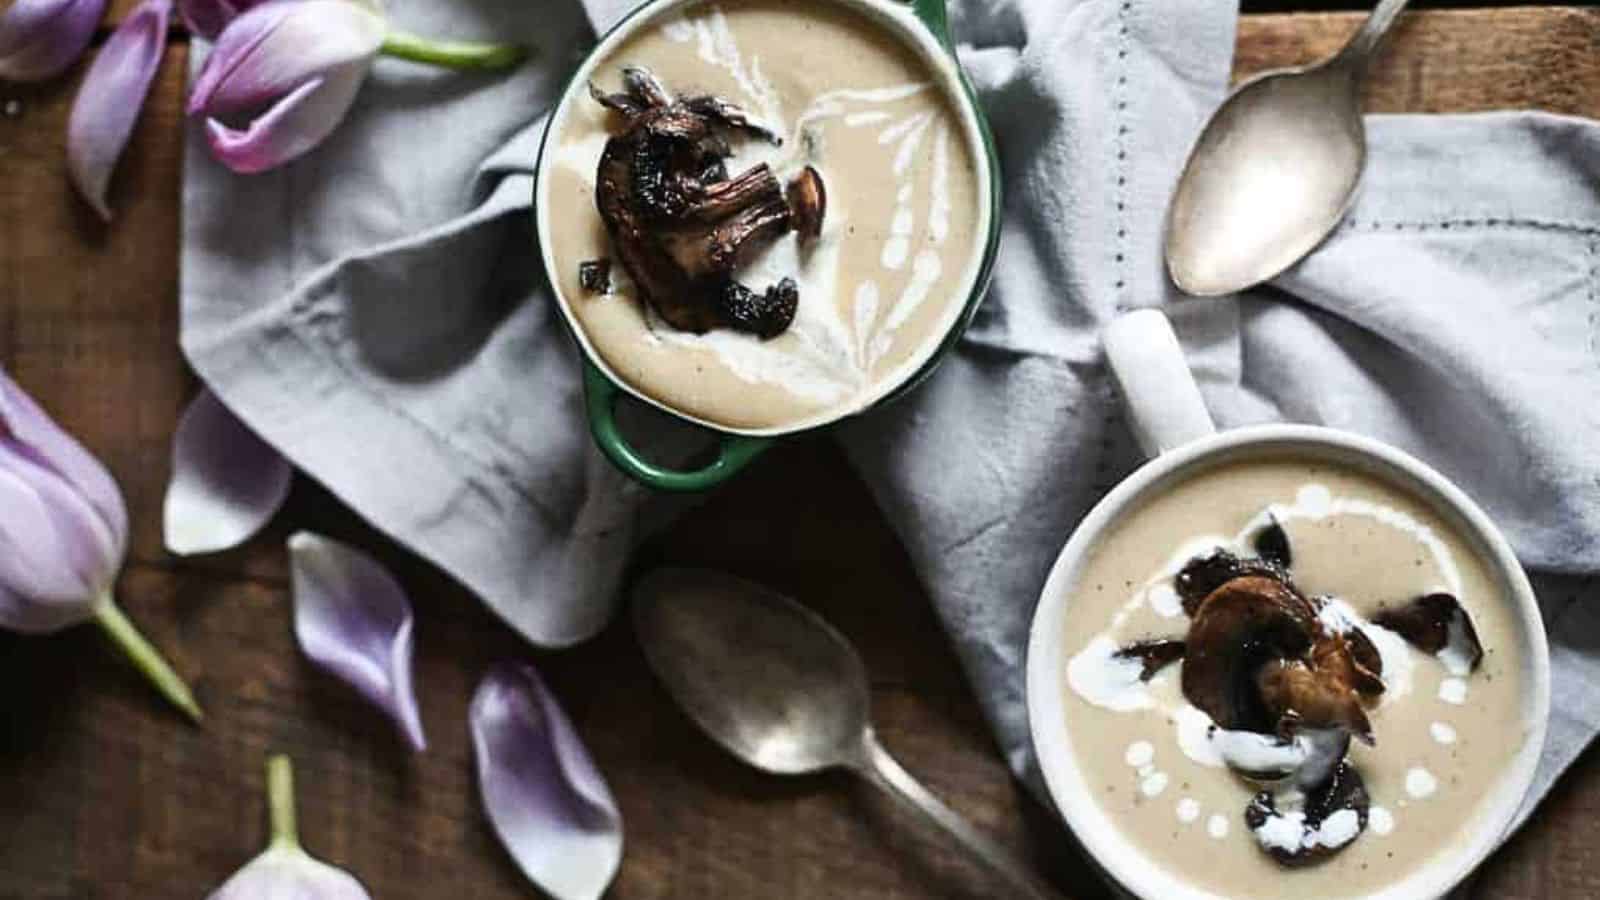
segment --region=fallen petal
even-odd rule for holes
[[[145,0],[110,36],[93,61],[78,94],[69,119],[67,144],[69,172],[78,192],[108,222],[112,216],[105,195],[114,167],[131,135],[162,59],[173,0]]]
[[[127,514],[122,494],[107,469],[74,438],[62,429],[0,368],[0,445],[12,444],[30,458],[54,471],[81,493],[116,539],[119,558],[127,531]]]
[[[321,667],[346,682],[393,718],[408,742],[419,752],[427,747],[412,683],[414,620],[411,605],[401,586],[387,570],[364,553],[322,536],[300,531],[289,538],[295,630],[301,650]]]
[[[240,545],[262,529],[282,505],[291,485],[293,470],[287,460],[240,421],[209,389],[202,389],[185,412],[175,433],[172,450],[172,477],[167,490],[164,507],[165,544],[169,551],[182,556],[216,552]]]
[[[239,131],[214,118],[206,121],[208,142],[214,156],[231,170],[243,174],[255,174],[287,163],[316,147],[335,129],[353,103],[366,71],[365,64],[353,64],[308,82],[275,104],[263,115],[251,121],[247,129]]]
[[[23,81],[40,81],[55,77],[67,69],[87,48],[104,13],[108,0],[16,0],[0,17],[0,80]]]
[[[480,792],[492,826],[524,875],[557,900],[592,900],[601,896],[617,871],[622,853],[622,821],[612,795],[565,714],[532,666],[501,664],[487,674],[475,692],[469,714]]]

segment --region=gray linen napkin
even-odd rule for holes
[[[1535,575],[1553,640],[1555,703],[1536,798],[1600,729],[1600,618],[1594,581],[1600,542],[1600,126],[1538,114],[1373,117],[1371,167],[1351,218],[1319,252],[1266,291],[1213,301],[1177,301],[1160,271],[1159,230],[1168,192],[1194,130],[1225,89],[1236,11],[1210,0],[957,0],[953,23],[1001,144],[1008,200],[995,286],[968,335],[934,378],[896,406],[837,432],[912,553],[1014,770],[1038,786],[1026,733],[1022,671],[1027,622],[1047,569],[1082,513],[1138,461],[1098,350],[1098,328],[1124,309],[1167,303],[1209,403],[1223,426],[1280,419],[1334,425],[1385,439],[1430,461],[1476,496],[1500,522]],[[538,45],[534,60],[512,75],[457,75],[381,60],[350,117],[329,142],[298,163],[262,177],[233,178],[210,160],[194,127],[184,170],[183,346],[195,368],[243,419],[377,526],[459,578],[535,644],[564,646],[602,627],[616,604],[619,558],[662,507],[610,469],[588,443],[575,355],[540,275],[527,213],[541,118],[582,51],[630,0],[550,0],[397,0],[392,15],[414,31],[469,38],[516,37]]]

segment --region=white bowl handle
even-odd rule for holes
[[[1167,317],[1157,309],[1141,309],[1121,315],[1104,329],[1102,338],[1110,367],[1120,389],[1133,431],[1146,457],[1153,457],[1214,433],[1216,429],[1184,357],[1180,345]]]

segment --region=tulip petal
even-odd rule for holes
[[[67,69],[87,48],[104,13],[108,0],[15,0],[0,18],[0,80],[39,81],[55,77]]]
[[[21,595],[46,603],[84,605],[109,588],[121,563],[120,547],[84,498],[55,473],[7,446],[0,447],[0,555],[0,583]]]
[[[381,47],[388,27],[384,16],[372,6],[347,0],[275,0],[245,11],[227,25],[221,33],[191,91],[188,110],[192,114],[203,112],[210,117],[243,115],[296,90],[316,78],[354,67],[364,72]]]
[[[24,633],[48,633],[92,618],[91,597],[61,560],[64,555],[51,515],[43,500],[21,477],[0,465],[0,627]]]
[[[173,0],[146,0],[118,26],[95,57],[76,98],[69,118],[67,147],[69,174],[80,195],[108,222],[112,217],[105,195],[116,164],[130,138],[162,59]]]
[[[165,495],[164,514],[165,547],[179,556],[218,552],[240,545],[260,531],[281,507],[291,487],[293,470],[287,460],[240,421],[209,389],[203,389],[188,406],[175,432],[172,450],[172,476]]]
[[[300,532],[289,537],[295,630],[300,647],[312,660],[353,687],[394,719],[407,741],[419,752],[427,747],[412,683],[414,620],[411,605],[399,583],[379,563],[359,551],[322,536]]]
[[[189,31],[211,41],[216,41],[227,25],[245,11],[261,4],[263,0],[179,0],[179,13]]]
[[[206,121],[208,141],[214,156],[231,170],[243,174],[259,173],[289,162],[314,148],[334,130],[355,99],[366,70],[363,64],[350,66],[309,82],[277,103],[264,115],[253,121],[246,131],[235,130],[214,119]]]
[[[601,896],[619,868],[622,850],[622,823],[614,799],[563,710],[532,667],[502,663],[487,674],[475,692],[469,714],[481,798],[493,828],[523,873],[555,900],[592,900]]]
[[[127,514],[122,494],[106,468],[75,439],[62,429],[0,368],[0,443],[17,444],[21,452],[56,473],[80,493],[98,514],[115,540],[117,555],[121,555],[127,532]]]

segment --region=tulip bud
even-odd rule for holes
[[[376,0],[273,0],[240,12],[226,23],[191,92],[188,113],[203,116],[212,156],[237,173],[257,173],[285,164],[319,145],[346,116],[374,60],[379,54],[456,69],[498,69],[518,64],[525,56],[521,48],[505,45],[433,41],[389,30],[386,14]],[[223,0],[187,0],[186,14],[206,19]],[[233,0],[230,8],[238,9],[248,4]]]
[[[113,586],[123,562],[127,538],[127,514],[120,491],[105,468],[46,414],[0,369],[0,627],[26,633],[46,633],[94,620],[169,700],[197,721],[201,714],[187,687],[112,601]]]
[[[270,897],[298,900],[370,900],[370,896],[360,882],[347,873],[311,857],[299,845],[294,804],[292,764],[287,756],[278,755],[268,759],[267,770],[271,838],[267,849],[210,894],[207,900],[265,900]]]

